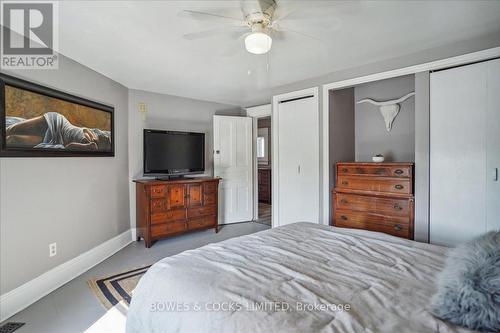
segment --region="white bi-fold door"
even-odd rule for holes
[[[297,99],[278,101],[276,110],[273,110],[273,122],[275,130],[273,134],[276,139],[274,144],[276,154],[273,155],[274,162],[273,169],[277,181],[272,184],[278,188],[273,189],[273,195],[277,193],[277,198],[273,197],[273,202],[277,204],[277,208],[273,206],[273,227],[298,222],[308,222],[319,223],[319,118],[317,97],[313,95]]]
[[[500,182],[498,172],[500,164],[500,60],[494,60],[432,73],[430,84],[430,242],[445,245],[457,245],[487,231],[500,228]]]
[[[219,224],[224,224],[247,221],[251,221],[253,216],[253,199],[252,168],[253,164],[252,155],[252,119],[248,117],[218,116],[214,116],[213,120],[214,132],[214,176],[221,178],[219,190]]]

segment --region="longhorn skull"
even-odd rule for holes
[[[412,92],[398,99],[386,101],[376,101],[372,99],[366,98],[368,99],[363,99],[357,102],[357,104],[364,103],[369,103],[378,106],[381,113],[384,119],[386,126],[387,132],[391,131],[393,123],[400,110],[400,104],[410,97],[416,94]]]

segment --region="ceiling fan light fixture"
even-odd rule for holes
[[[263,32],[254,32],[245,37],[245,47],[248,52],[259,55],[269,52],[272,46],[272,38],[267,34]]]

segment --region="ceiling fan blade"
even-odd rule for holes
[[[286,36],[285,31],[275,30],[276,29],[271,29],[270,32],[270,34],[273,40],[284,40]]]
[[[273,19],[276,20],[283,20],[285,19],[297,11],[297,8],[288,8],[282,5],[278,5],[273,15]]]
[[[192,17],[196,19],[205,20],[214,20],[221,19],[235,21],[240,23],[242,24],[245,22],[240,18],[232,17],[224,15],[199,11],[189,10],[184,10],[179,13],[180,16],[188,16]]]
[[[241,33],[248,28],[236,26],[227,26],[225,27],[221,27],[202,31],[184,34],[182,38],[189,40],[193,40],[212,37],[217,35],[228,34],[232,38],[238,38]],[[235,36],[235,32],[238,34]],[[232,31],[236,29],[237,31]]]
[[[233,43],[223,51],[220,55],[223,57],[232,57],[245,50],[244,43],[243,41],[246,36],[250,34],[251,33],[244,33],[246,34],[239,35],[236,41]]]

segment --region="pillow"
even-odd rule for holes
[[[438,291],[432,301],[432,313],[442,319],[461,326],[480,331],[487,331],[500,332],[500,231],[492,231],[450,250],[444,270],[440,274],[438,280]]]

